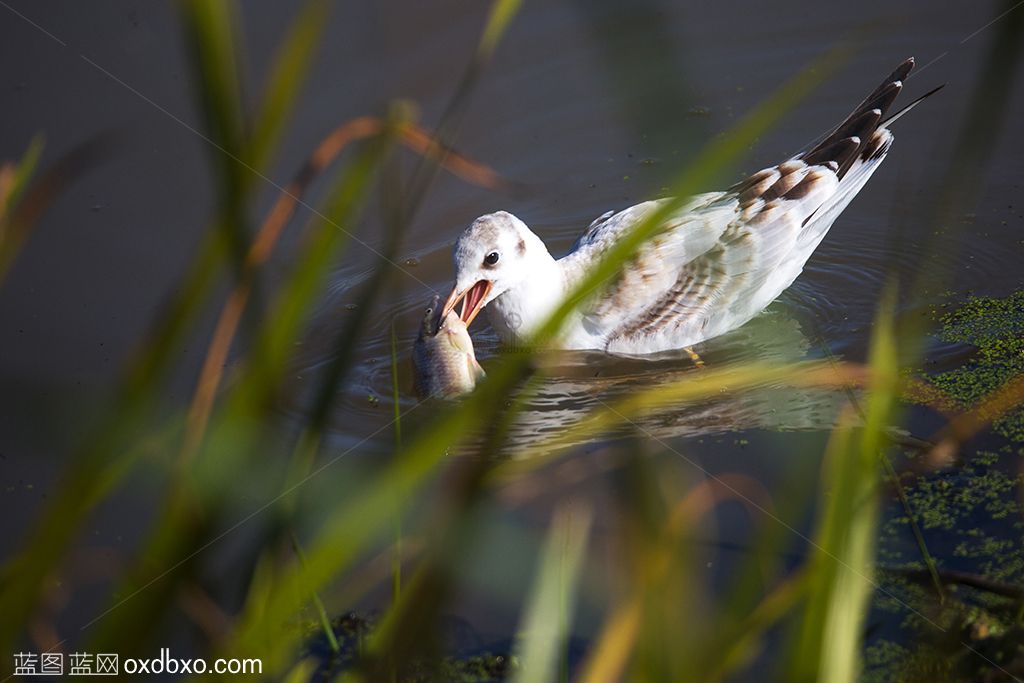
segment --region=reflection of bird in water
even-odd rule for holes
[[[563,351],[539,354],[536,359],[542,363],[537,386],[524,395],[525,407],[515,418],[504,441],[519,456],[533,455],[529,450],[555,438],[566,436],[568,427],[636,392],[706,372],[696,369],[683,351],[634,358],[589,351]],[[632,421],[659,438],[723,433],[743,429],[794,430],[829,430],[846,398],[842,391],[767,387],[678,404]],[[369,338],[371,345],[362,350],[365,360],[352,369],[353,380],[345,384],[338,409],[330,414],[328,429],[337,446],[390,452],[393,447],[392,412],[386,402],[392,391],[391,357],[386,329],[378,329]],[[750,364],[787,366],[816,354],[792,311],[801,307],[779,303],[737,330],[695,347],[714,371]],[[301,420],[307,403],[315,399],[320,376],[331,357],[332,348],[319,340],[333,338],[333,334],[314,335],[302,355],[303,362],[294,373],[296,379],[281,408]],[[403,400],[402,430],[410,433],[433,420],[440,405],[416,407],[412,396]],[[380,319],[400,314],[409,320],[423,318],[422,303],[411,295]],[[493,338],[477,339],[477,351],[485,368],[498,361],[499,346]],[[411,387],[411,364],[399,366],[403,386]],[[608,434],[590,434],[575,441],[581,443],[607,438]],[[367,401],[367,396],[380,396],[380,406]],[[328,316],[326,320],[337,325],[339,316]],[[361,435],[376,434],[368,443]],[[463,400],[474,401],[473,394]]]
[[[594,411],[604,409],[636,391],[681,380],[689,373],[701,373],[682,352],[663,354],[657,358],[631,359],[592,353],[566,352],[557,366],[546,368],[535,394],[511,426],[507,442],[515,445],[515,455],[529,457],[531,449],[567,434],[568,429]],[[834,389],[767,386],[746,391],[726,394],[670,407],[632,420],[623,426],[623,431],[638,430],[647,436],[662,438],[719,433],[743,429],[799,430],[827,430],[833,427],[840,409],[848,399],[845,393]],[[779,308],[773,308],[740,328],[698,348],[708,362],[718,368],[747,363],[786,366],[806,359],[811,344],[796,321]],[[593,434],[580,440],[607,438],[608,434]]]
[[[726,191],[698,195],[666,217],[657,233],[619,273],[614,284],[576,309],[555,346],[568,349],[592,349],[621,354],[647,354],[686,347],[737,328],[760,312],[793,282],[832,224],[883,161],[894,138],[886,127],[921,99],[893,115],[887,114],[915,62],[908,58],[831,133],[809,149],[776,166],[758,172]],[[444,309],[445,314],[462,302],[460,316],[468,325],[485,305],[493,327],[505,343],[527,341],[563,299],[623,237],[669,200],[647,202],[597,218],[564,257],[555,261],[540,238],[511,213],[499,212],[480,217],[458,238],[455,248],[456,283]]]

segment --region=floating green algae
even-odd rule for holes
[[[874,625],[886,625],[886,635],[871,639],[865,653],[864,681],[910,681],[1011,680],[1024,674],[1024,601],[999,592],[943,580],[944,598],[940,600],[912,535],[906,511],[894,502],[888,510],[879,541],[880,585],[873,604]],[[963,463],[950,469],[900,477],[906,497],[940,574],[963,572],[1004,587],[1024,588],[1024,512],[1019,494],[1024,484],[1019,457],[1024,451],[1024,407],[995,418],[991,431],[1006,440],[987,449],[964,454]],[[926,377],[934,390],[907,399],[960,411],[972,407],[1024,371],[1024,290],[1003,298],[971,296],[958,303],[948,302],[932,309],[937,338],[945,344],[962,346],[964,361],[960,366],[916,375]]]
[[[965,408],[973,405],[1010,380],[1024,373],[1024,289],[1003,298],[971,296],[951,310],[945,310],[949,304],[934,308],[933,315],[939,325],[938,338],[944,342],[971,346],[976,350],[971,362],[954,369],[930,375],[928,379],[960,407]],[[1019,443],[1024,443],[1024,408],[1019,408],[994,421],[993,431]]]
[[[403,683],[428,683],[432,681],[444,681],[448,683],[499,683],[508,679],[516,668],[516,658],[507,653],[496,653],[474,646],[475,634],[469,625],[454,619],[446,619],[439,635],[455,652],[430,661],[424,660],[412,661],[409,669],[393,680]],[[318,669],[311,680],[334,680],[345,673],[357,669],[367,643],[378,625],[378,615],[351,612],[331,619],[331,626],[340,648],[336,653],[331,650],[322,635],[318,624],[309,623],[310,640],[302,656],[318,662]]]
[[[973,575],[997,587],[1024,587],[1024,516],[1017,495],[1023,480],[1017,471],[999,468],[1002,461],[1016,457],[1008,444],[1000,450],[973,453],[963,466],[903,479],[906,494],[943,581],[944,596],[941,601],[910,535],[909,521],[902,507],[892,504],[879,541],[879,587],[873,603],[874,625],[888,624],[886,635],[871,641],[865,652],[865,670],[862,680],[867,682],[1013,680],[1003,675],[1008,670],[1019,676],[1024,669],[1024,641],[1021,620],[1022,600],[997,591],[948,580],[946,570]]]

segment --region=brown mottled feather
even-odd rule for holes
[[[607,350],[657,346],[652,340],[666,338],[691,343],[726,330],[749,312],[752,316],[791,282],[838,214],[855,195],[888,150],[893,136],[883,127],[886,115],[914,64],[909,58],[875,89],[839,125],[808,150],[773,167],[762,169],[723,192],[686,208],[667,224],[655,242],[642,249],[609,290],[583,310],[583,326],[603,333]],[[570,268],[576,273],[583,261],[606,249],[621,231],[643,216],[642,204],[616,214],[602,216],[591,225],[566,259],[581,256]]]

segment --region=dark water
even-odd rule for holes
[[[976,200],[948,226],[934,224],[935,191],[950,166],[994,28],[971,36],[998,13],[996,4],[864,3],[756,3],[739,9],[726,3],[598,2],[527,2],[475,90],[457,141],[458,149],[525,186],[516,196],[502,196],[442,174],[413,219],[386,290],[360,344],[358,363],[331,418],[332,445],[372,453],[391,444],[389,332],[393,321],[405,356],[423,307],[433,293],[448,293],[451,241],[474,216],[501,208],[515,212],[559,253],[596,215],[659,195],[663,186],[708,137],[721,133],[817,56],[848,37],[856,48],[841,70],[753,147],[734,176],[778,162],[835,124],[905,56],[917,56],[919,68],[905,88],[905,99],[945,82],[948,87],[899,123],[890,157],[835,225],[798,280],[760,319],[700,350],[709,363],[865,355],[880,290],[889,275],[907,283],[946,258],[951,274],[925,298],[945,289],[1002,296],[1024,286],[1024,135],[1024,91],[1018,81],[1004,84],[1008,93]],[[211,176],[190,89],[177,16],[172,5],[129,2],[11,2],[0,8],[0,159],[19,157],[34,134],[45,134],[48,161],[99,131],[119,131],[124,140],[115,154],[66,192],[46,215],[0,292],[0,505],[10,524],[0,537],[0,552],[10,552],[30,515],[42,502],[71,444],[193,255],[212,207]],[[347,2],[337,9],[271,180],[284,184],[314,144],[335,124],[403,97],[417,102],[424,125],[436,125],[472,53],[486,11],[483,2]],[[748,397],[689,408],[643,426],[688,454],[678,462],[698,480],[708,472],[743,471],[772,488],[787,467],[814,467],[843,396],[807,396],[768,390]],[[590,357],[552,374],[528,415],[523,433],[550,434],[601,399],[692,371],[682,357],[642,362]],[[283,420],[302,418],[305,390],[331,356],[329,340],[350,319],[376,261],[371,249],[354,242],[335,270],[308,340],[295,352],[295,396],[282,407]],[[293,9],[279,2],[244,2],[243,21],[253,74],[261,75]],[[462,614],[492,638],[506,637],[515,623],[514,606],[481,594],[468,578]],[[180,350],[182,363],[166,398],[171,403],[187,398],[206,344],[202,335]],[[710,567],[745,542],[742,520],[727,517],[719,521]],[[115,546],[134,526],[113,511],[95,521],[95,536]],[[372,201],[357,233],[375,251],[381,249],[382,215]],[[930,359],[938,370],[963,363],[963,349],[934,343]],[[484,366],[498,350],[489,328],[476,324],[477,349]],[[288,269],[288,237],[271,268],[269,287]],[[599,602],[584,597],[580,633],[587,634]],[[933,415],[913,413],[910,429],[937,427]],[[548,499],[523,516],[542,527]],[[511,581],[526,583],[530,564],[523,561]],[[924,300],[906,301],[909,316]],[[502,538],[480,552],[499,551]]]

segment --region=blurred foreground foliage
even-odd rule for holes
[[[890,287],[875,322],[867,365],[832,362],[736,365],[687,374],[593,409],[560,433],[518,450],[506,437],[547,366],[542,351],[503,354],[469,401],[424,405],[431,418],[409,429],[396,405],[394,455],[340,469],[338,461],[360,446],[338,446],[327,437],[326,420],[351,369],[362,319],[390,276],[400,240],[436,172],[444,169],[485,187],[502,188],[496,173],[453,152],[453,139],[468,96],[519,6],[511,0],[493,2],[477,51],[434,135],[416,126],[411,107],[398,102],[383,115],[344,122],[324,139],[257,228],[251,218],[270,164],[318,45],[329,6],[320,0],[307,1],[289,28],[252,113],[245,103],[245,58],[235,4],[185,0],[181,7],[196,93],[217,178],[217,206],[197,257],[128,368],[106,418],[95,426],[0,577],[0,652],[66,647],[38,636],[54,632],[53,595],[75,585],[74,558],[82,549],[85,523],[98,508],[142,485],[155,501],[146,532],[112,577],[107,607],[83,628],[78,650],[148,657],[155,643],[185,623],[194,650],[206,657],[260,657],[269,679],[372,681],[465,680],[726,680],[770,666],[780,680],[854,681],[861,675],[866,637],[872,676],[920,670],[953,677],[966,661],[990,663],[985,676],[1017,663],[1021,613],[1019,549],[965,529],[956,553],[993,557],[974,602],[943,586],[951,581],[920,533],[963,528],[956,515],[979,510],[1020,532],[1020,508],[1008,502],[1020,482],[981,454],[953,472],[915,474],[894,470],[891,426],[900,422],[905,379],[899,363],[915,345],[898,334],[895,288]],[[738,473],[695,479],[658,455],[674,449],[636,422],[690,403],[767,387],[848,390],[856,397],[829,437],[817,486],[787,481],[795,495],[774,499],[752,478]],[[353,246],[359,215],[398,147],[405,145],[421,158],[375,252],[371,285],[350,326],[339,333],[300,427],[282,425],[275,407],[287,383],[292,348],[303,338],[332,266]],[[469,652],[446,637],[445,613],[458,598],[458,583],[482,536],[500,531],[493,509],[544,495],[553,499],[547,533],[516,566],[534,577],[527,595],[511,598],[521,607],[520,628],[501,650]],[[663,217],[731,168],[750,145],[836,67],[843,51],[820,58],[681,170],[670,190],[678,197],[635,228],[551,318],[543,333],[554,336],[574,305],[600,288],[658,230]],[[939,375],[933,385],[961,396],[956,407],[976,423],[1004,418],[1016,404],[1003,401],[994,415],[972,414],[1019,376],[1014,337],[978,320],[976,301],[943,318],[945,335],[981,347],[985,376]],[[739,503],[751,518],[751,558],[713,589],[688,534],[723,503]],[[0,168],[0,279],[53,191],[25,212],[41,150],[34,144],[21,162]],[[175,372],[175,350],[213,306],[219,315],[190,405],[167,406],[161,389]],[[322,197],[304,226],[284,282],[256,306],[258,274],[314,182]],[[949,654],[948,662],[908,643],[872,637],[871,600],[878,609],[895,606],[923,618],[919,642]],[[610,503],[562,493],[560,471],[586,480],[600,465],[617,473]],[[599,574],[593,521],[606,505],[616,522],[602,551],[615,557],[610,577]],[[604,598],[592,639],[572,635],[581,594]],[[794,539],[790,519],[814,507],[811,536],[797,562],[782,562]],[[904,523],[918,531],[912,559],[886,544]],[[360,601],[383,606],[372,618],[349,612]],[[231,292],[218,307],[217,284],[226,273]],[[878,556],[893,563],[894,577],[879,571]],[[624,428],[626,438],[603,438]]]

